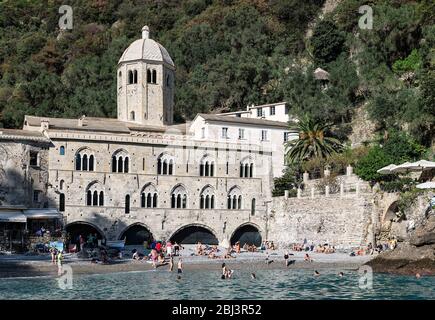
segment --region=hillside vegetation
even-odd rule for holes
[[[21,127],[24,114],[58,117],[77,117],[81,115],[114,117],[116,113],[116,72],[117,62],[123,51],[131,42],[139,37],[143,25],[150,26],[151,36],[167,48],[177,67],[176,92],[176,117],[178,121],[191,119],[197,112],[207,112],[242,109],[248,105],[275,102],[284,100],[289,102],[292,113],[299,116],[308,115],[314,119],[333,124],[335,137],[345,142],[352,130],[350,123],[356,107],[365,106],[380,133],[392,129],[405,130],[419,143],[425,146],[433,145],[435,116],[435,57],[434,53],[435,31],[434,18],[435,6],[433,1],[379,0],[368,1],[342,0],[332,12],[322,15],[323,0],[185,0],[136,1],[130,0],[84,0],[68,1],[74,11],[74,30],[61,32],[58,27],[60,0],[42,1],[0,1],[0,123],[6,127]],[[373,30],[361,30],[358,26],[358,6],[369,3],[375,13]],[[331,73],[328,87],[323,87],[313,76],[313,71],[319,66]],[[306,38],[307,28],[313,28],[311,37]]]

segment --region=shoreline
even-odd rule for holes
[[[280,252],[269,254],[269,261],[274,261],[267,264],[265,259],[266,253],[256,253],[258,254],[245,253],[239,254],[235,259],[208,259],[205,257],[182,255],[183,263],[183,270],[188,271],[206,270],[221,271],[221,264],[225,262],[230,269],[239,270],[245,270],[251,272],[258,270],[297,270],[304,269],[313,271],[319,269],[333,269],[338,271],[347,270],[356,270],[373,258],[372,256],[350,257],[346,254],[342,253],[332,254],[310,254],[314,261],[310,262],[304,261],[303,257],[305,253],[295,252],[293,257],[291,255],[289,260],[294,260],[294,262],[286,268],[283,256]],[[58,277],[58,268],[56,264],[51,263],[49,256],[0,256],[0,278],[26,278],[50,276]],[[130,259],[115,260],[111,263],[107,264],[96,264],[84,259],[80,260],[67,257],[62,265],[67,265],[71,267],[74,274],[101,274],[122,272],[145,271],[149,271],[153,270],[152,264],[145,261],[137,261]],[[168,272],[169,266],[167,263],[156,268],[156,272]],[[179,257],[174,257],[174,272],[177,272],[177,262]]]

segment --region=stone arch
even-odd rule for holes
[[[174,232],[173,232],[169,238],[172,242],[176,242],[182,244],[195,244],[199,242],[210,245],[218,245],[219,241],[215,231],[211,228],[207,226],[202,224],[198,224],[194,223],[195,224],[191,224],[185,225],[179,228]]]
[[[140,222],[136,222],[128,226],[121,231],[118,238],[120,240],[125,240],[125,245],[142,245],[145,243],[150,244],[155,238],[149,227],[145,224]]]
[[[167,175],[171,175],[173,174],[173,170],[175,163],[175,157],[169,153],[167,152],[163,152],[158,156],[157,161],[157,174]]]
[[[86,241],[89,234],[97,234],[97,239],[102,240],[106,239],[104,232],[100,228],[94,224],[90,222],[86,221],[81,221],[77,221],[71,222],[65,225],[65,231],[69,234],[70,238],[70,243],[77,245],[77,248],[80,248],[79,238],[78,240],[79,235],[82,235]]]
[[[230,241],[231,245],[235,244],[239,240],[242,247],[246,242],[249,246],[253,244],[258,247],[261,245],[262,239],[262,235],[261,228],[257,225],[251,222],[247,222],[242,224],[235,229],[231,234]]]
[[[82,171],[95,171],[95,169],[96,159],[94,150],[86,146],[85,146],[78,149],[75,154],[75,170]]]

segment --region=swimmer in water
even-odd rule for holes
[[[315,269],[314,275],[316,276],[320,276],[320,273],[316,270]]]
[[[252,279],[256,279],[256,277],[255,273],[251,273],[251,277]]]
[[[342,273],[341,271],[339,274],[339,277],[343,277],[344,275],[343,271]]]
[[[416,273],[416,277],[417,279],[421,278],[421,275],[418,273]]]

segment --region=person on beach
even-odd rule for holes
[[[80,233],[79,238],[80,251],[84,251],[83,250],[85,244],[85,240],[84,238]]]
[[[178,274],[181,274],[183,270],[183,263],[181,257],[178,262],[177,267],[178,271],[177,269]]]
[[[304,261],[313,262],[313,260],[309,254],[307,253],[306,252],[304,259]]]
[[[51,259],[51,261],[54,265],[56,262],[57,251],[56,248],[52,247],[50,249]]]
[[[285,265],[287,268],[289,264],[288,263],[289,256],[287,250],[284,254]]]
[[[173,256],[170,256],[169,265],[169,271],[172,272],[173,270],[173,265],[174,261],[173,260]]]
[[[174,255],[176,256],[180,255],[179,254],[180,247],[178,243],[176,242],[175,241],[173,247]]]
[[[170,258],[172,255],[172,245],[171,241],[168,241],[166,244],[166,253]]]

